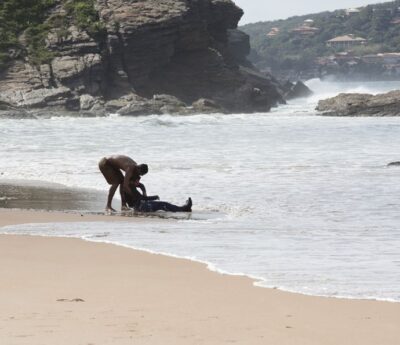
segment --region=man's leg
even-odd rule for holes
[[[192,200],[189,198],[187,202],[184,206],[177,206],[170,203],[159,201],[146,201],[147,206],[148,210],[147,212],[155,212],[161,210],[169,212],[191,212]]]
[[[115,211],[112,207],[112,200],[118,187],[123,181],[124,178],[120,170],[115,168],[111,166],[106,157],[99,161],[99,169],[103,175],[107,182],[107,183],[111,185],[108,196],[107,201],[106,210],[111,211]]]
[[[126,199],[126,195],[124,189],[123,183],[120,184],[119,192],[120,190],[121,202],[121,210],[129,210],[129,207],[127,206]]]
[[[117,189],[119,184],[114,184],[110,186],[107,202],[106,210],[113,211],[115,212],[116,210],[112,208],[112,200],[115,194],[116,190]]]

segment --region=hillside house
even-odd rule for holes
[[[390,24],[395,25],[399,25],[400,23],[400,17],[395,17],[397,18],[393,18],[390,22]]]
[[[274,27],[265,35],[268,37],[273,37],[277,36],[280,32],[280,29],[276,27]]]
[[[305,25],[303,25],[291,30],[292,33],[301,36],[312,36],[316,34],[319,30],[319,28],[312,27]]]
[[[348,8],[350,9],[346,9],[345,12],[346,16],[351,16],[356,15],[360,13],[360,10],[356,8]]]
[[[357,37],[351,34],[349,35],[339,36],[329,40],[326,43],[327,46],[330,47],[337,49],[349,49],[356,46],[365,45],[367,44],[367,40],[361,37]]]

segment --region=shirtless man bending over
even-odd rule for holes
[[[120,155],[111,156],[102,158],[99,163],[99,168],[109,185],[111,185],[108,196],[106,210],[111,211],[115,211],[111,206],[114,195],[119,185],[122,205],[120,209],[125,210],[129,209],[126,204],[125,193],[132,194],[130,186],[130,180],[135,181],[148,172],[148,166],[145,164],[138,164],[128,156]],[[122,173],[123,170],[125,173],[125,177]]]

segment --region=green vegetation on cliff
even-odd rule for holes
[[[31,63],[38,65],[49,62],[54,57],[54,53],[50,51],[46,48],[46,38],[50,30],[55,29],[60,36],[64,36],[68,35],[68,26],[74,24],[79,28],[85,30],[94,38],[98,38],[106,31],[99,20],[99,16],[94,6],[94,0],[2,0],[0,3],[0,70],[4,68],[11,59],[22,56],[28,56]],[[49,20],[50,11],[58,5],[64,8],[66,14],[54,16]]]
[[[353,48],[354,52],[361,55],[382,52],[400,52],[400,0],[360,8],[358,13],[348,14],[343,10],[293,17],[283,20],[256,23],[246,25],[240,28],[250,35],[252,48],[251,59],[260,67],[264,68],[268,67],[274,70],[283,70],[287,69],[302,70],[309,68],[314,64],[316,58],[334,53],[335,49],[327,46],[326,41],[338,36],[352,34],[369,40],[367,45]],[[302,35],[291,30],[303,25],[305,20],[313,20],[311,26],[319,29],[313,35]],[[278,28],[278,33],[274,36],[266,36],[274,28]]]
[[[65,2],[64,6],[67,12],[67,16],[70,20],[73,23],[79,28],[88,32],[92,37],[97,38],[101,38],[105,32],[105,28],[101,22],[100,22],[98,14],[95,8],[95,0],[70,0]]]
[[[0,67],[1,69],[16,52],[9,51],[19,47],[18,37],[24,30],[28,29],[27,38],[29,41],[29,48],[36,52],[36,49],[39,56],[42,52],[42,49],[40,48],[42,39],[42,33],[45,29],[42,24],[44,21],[47,10],[54,5],[55,1],[53,0],[3,0],[0,4]]]

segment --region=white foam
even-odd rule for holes
[[[371,296],[382,299],[400,299],[396,291],[400,291],[400,258],[393,246],[400,243],[400,230],[398,169],[387,169],[386,164],[400,159],[398,151],[400,144],[400,118],[330,118],[315,116],[314,105],[316,99],[297,100],[268,114],[259,114],[126,117],[112,116],[105,118],[60,118],[36,120],[0,120],[0,171],[2,179],[21,179],[56,183],[74,187],[86,187],[105,191],[109,188],[96,166],[100,158],[112,154],[126,154],[149,165],[151,171],[142,179],[150,194],[157,194],[164,200],[181,205],[190,195],[194,203],[194,219],[178,221],[164,235],[149,225],[144,226],[144,232],[134,234],[143,242],[133,242],[130,229],[119,227],[110,232],[106,226],[98,232],[90,229],[90,234],[102,236],[109,231],[115,242],[207,261],[222,271],[243,273],[265,279],[269,286],[277,286],[306,293],[360,297]],[[360,90],[358,85],[315,84],[321,94],[335,90]],[[394,85],[365,84],[368,90],[386,90]],[[78,227],[75,236],[83,236],[87,230]],[[59,228],[59,234],[68,235],[67,230]],[[166,247],[156,247],[162,242]],[[171,235],[171,242],[164,240]],[[229,254],[236,260],[228,260]],[[183,251],[187,246],[189,253]]]
[[[333,234],[327,234],[322,231],[310,231],[283,233],[279,228],[268,234],[262,229],[239,232],[230,228],[230,223],[214,225],[215,229],[210,228],[210,224],[199,223],[191,224],[185,221],[171,222],[154,221],[137,225],[130,223],[82,223],[36,224],[13,226],[0,229],[1,233],[49,236],[75,237],[96,242],[110,243],[140,250],[155,254],[161,254],[203,263],[211,270],[223,274],[247,276],[255,281],[256,285],[271,288],[278,288],[282,290],[312,295],[348,298],[400,301],[398,286],[398,275],[389,275],[393,268],[388,265],[384,285],[377,278],[385,274],[382,264],[387,263],[388,257],[380,250],[384,248],[392,254],[399,243],[395,236],[390,242],[385,240],[380,247],[373,241],[376,253],[370,258],[366,258],[362,244],[357,249],[354,240],[359,241],[358,237],[351,233],[342,233],[340,238]],[[332,257],[333,253],[337,253],[337,245],[343,246],[341,257]],[[332,254],[328,251],[332,246]],[[378,236],[381,242],[383,236]],[[334,270],[334,266],[341,267]],[[311,239],[316,240],[314,245]],[[377,272],[378,267],[382,272]]]

